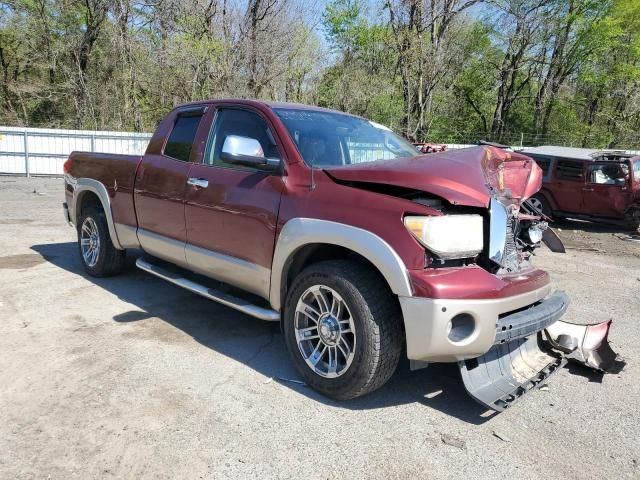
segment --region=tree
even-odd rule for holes
[[[427,136],[433,104],[433,95],[436,88],[443,84],[456,73],[456,67],[460,65],[456,55],[459,45],[455,40],[455,35],[450,35],[456,21],[463,12],[479,2],[476,0],[431,0],[427,3],[420,0],[385,0],[385,7],[389,14],[389,23],[393,32],[394,45],[398,56],[398,70],[400,71],[405,114],[403,129],[406,136],[413,139]]]
[[[541,48],[537,61],[540,66],[537,91],[535,98],[534,123],[535,131],[539,138],[547,136],[549,129],[549,122],[560,88],[582,63],[588,60],[595,47],[594,28],[599,19],[606,10],[606,2],[590,0],[558,0],[549,3],[545,8],[544,15],[546,38]]]

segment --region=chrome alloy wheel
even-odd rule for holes
[[[296,342],[301,353],[308,366],[317,374],[326,378],[337,378],[346,372],[353,361],[356,344],[355,329],[353,319],[346,304],[339,294],[333,289],[323,285],[314,285],[306,290],[300,297],[297,303],[294,321]]]
[[[100,240],[98,227],[95,221],[92,217],[87,217],[82,224],[80,235],[80,246],[82,255],[85,262],[88,267],[94,267],[97,263],[100,252]]]

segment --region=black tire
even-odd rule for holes
[[[627,213],[625,221],[625,228],[634,232],[637,232],[640,227],[640,208],[637,208]]]
[[[96,277],[106,277],[119,274],[124,268],[126,255],[126,251],[115,248],[111,240],[108,229],[107,221],[104,212],[100,209],[93,206],[83,209],[77,224],[78,247],[82,263],[85,270],[89,275]],[[86,260],[83,254],[81,244],[81,234],[82,228],[88,218],[92,219],[97,227],[97,233],[99,240],[99,247],[95,264],[89,264]]]
[[[284,330],[285,340],[294,365],[309,386],[326,396],[340,400],[352,399],[369,393],[383,386],[394,373],[398,365],[403,345],[403,333],[401,323],[401,313],[398,301],[380,275],[371,268],[359,262],[343,260],[318,262],[303,270],[295,279],[287,295],[284,314]],[[355,326],[355,345],[353,359],[344,372],[336,378],[326,378],[313,371],[306,362],[298,346],[295,334],[296,305],[302,294],[314,285],[322,285],[334,290],[339,294],[349,310]]]
[[[550,218],[553,218],[553,213],[550,206],[548,201],[547,200],[544,196],[544,195],[538,193],[538,194],[533,195],[531,198],[532,200],[536,200],[540,202],[542,213],[546,216]]]

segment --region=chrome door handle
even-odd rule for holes
[[[592,188],[585,188],[581,189],[584,191],[591,192],[595,190]]]
[[[197,188],[207,188],[208,186],[208,180],[203,179],[199,178],[190,178],[186,181],[188,185],[193,186]]]

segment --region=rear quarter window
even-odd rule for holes
[[[634,180],[636,183],[640,183],[640,159],[635,159],[633,162],[633,176]]]
[[[170,134],[164,149],[164,154],[178,160],[188,162],[190,158],[191,151],[197,130],[203,114],[198,115],[190,114],[188,115],[179,115]]]
[[[556,177],[559,179],[571,181],[583,181],[583,162],[578,162],[566,160],[560,160],[557,162],[556,173]]]

